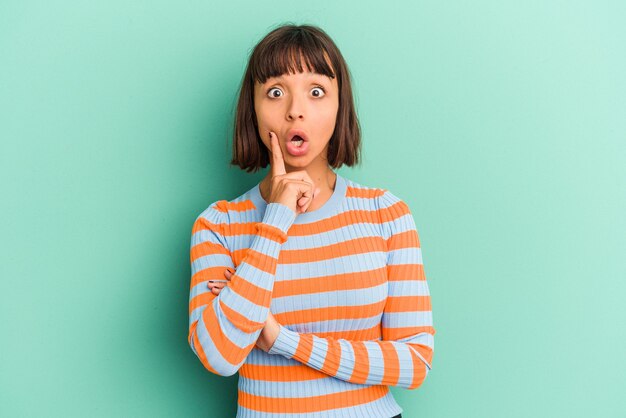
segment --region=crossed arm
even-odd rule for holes
[[[385,223],[389,236],[387,240],[388,254],[387,266],[388,276],[388,296],[381,319],[382,341],[357,341],[320,336],[308,333],[298,333],[279,324],[269,312],[261,336],[265,338],[265,344],[260,347],[271,354],[293,359],[333,377],[353,383],[397,386],[413,390],[423,383],[431,367],[434,347],[434,334],[429,289],[424,273],[418,234],[411,213],[405,203],[399,200],[392,200],[386,210],[387,219]],[[215,286],[217,295],[223,286]],[[226,273],[227,278],[233,277],[230,273]]]

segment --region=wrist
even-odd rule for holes
[[[287,358],[291,358],[295,355],[297,348],[299,340],[299,333],[292,331],[283,325],[279,325],[279,331],[276,339],[270,347],[267,354],[278,354],[282,355]]]

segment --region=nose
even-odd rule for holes
[[[286,116],[287,120],[291,121],[297,119],[303,120],[304,116],[304,100],[298,97],[292,96],[291,100],[288,106]]]

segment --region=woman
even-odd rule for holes
[[[284,25],[270,32],[253,50],[242,83],[237,110],[232,163],[250,172],[271,165],[264,179],[237,199],[215,201],[197,217],[192,230],[189,345],[207,370],[226,377],[240,371],[237,417],[295,416],[352,417],[400,417],[401,409],[387,386],[414,389],[422,385],[431,367],[434,339],[429,290],[424,273],[418,234],[408,205],[387,190],[362,185],[334,173],[333,168],[359,163],[360,134],[347,66],[335,44],[322,29],[307,25]]]

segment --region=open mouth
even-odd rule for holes
[[[304,139],[298,135],[295,135],[295,136],[291,138],[291,142],[298,147],[301,147],[304,142]]]
[[[307,135],[303,130],[299,129],[293,129],[288,132],[287,137],[292,145],[293,145],[298,148],[300,147],[308,140]]]

